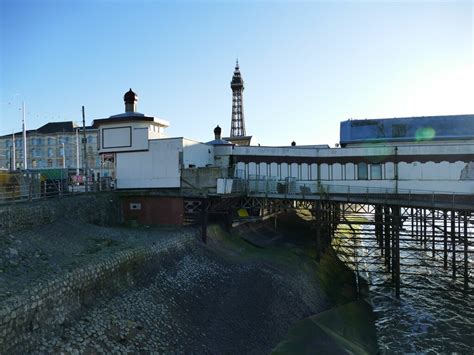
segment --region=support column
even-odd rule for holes
[[[468,212],[464,210],[464,220],[463,218],[464,226],[464,277],[464,290],[467,291],[469,286],[469,276],[468,269],[469,265],[468,254]]]
[[[390,213],[390,207],[384,207],[384,220],[385,226],[384,236],[385,258],[385,263],[387,271],[389,273],[391,269],[390,264],[391,251],[390,250],[390,233],[391,235],[390,226],[391,222]]]
[[[432,212],[432,256],[434,259],[435,255],[435,210],[430,211]]]
[[[415,210],[415,224],[416,222],[415,228],[416,226],[415,240],[417,240],[421,239],[421,235],[420,230],[421,232],[420,222],[421,222],[419,218],[419,210],[417,207]]]
[[[456,252],[455,233],[456,223],[455,216],[455,212],[453,209],[451,212],[451,233],[452,253],[452,276],[454,280],[456,277]]]
[[[316,259],[319,263],[321,256],[322,251],[321,234],[321,204],[318,200],[318,202],[316,202],[316,211],[315,215],[316,225]]]
[[[207,200],[203,200],[201,206],[201,238],[202,240],[206,245],[207,241],[207,234],[208,214],[208,202]]]
[[[399,299],[400,297],[400,247],[399,242],[400,220],[400,207],[396,206],[397,207],[392,207],[393,215],[393,224],[392,222],[393,228],[393,262],[392,266],[393,272],[393,279],[395,286],[396,298]]]
[[[425,245],[426,248],[427,236],[427,222],[426,209],[423,209],[422,216],[423,214],[423,242]]]
[[[447,223],[448,211],[444,210],[446,211],[443,211],[443,235],[444,239],[443,254],[443,266],[445,270],[447,270],[448,252],[447,245],[448,241],[448,237],[447,236],[448,233],[447,228],[448,230]]]
[[[411,226],[411,235],[412,239],[415,239],[414,222],[414,211],[413,206],[410,210]]]

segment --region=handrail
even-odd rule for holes
[[[436,190],[410,189],[397,189],[394,187],[376,187],[349,185],[322,184],[321,181],[312,181],[302,180],[289,182],[285,180],[265,179],[263,176],[256,179],[247,179],[246,183],[248,195],[259,195],[263,194],[268,197],[285,196],[285,198],[289,196],[300,197],[307,199],[317,198],[324,199],[339,198],[344,197],[346,202],[351,201],[356,201],[368,203],[369,199],[376,200],[382,200],[386,203],[395,197],[399,200],[406,200],[409,204],[418,203],[428,204],[433,207],[443,205],[443,208],[456,208],[456,206],[474,204],[474,194],[458,193],[450,191]],[[275,186],[269,190],[268,185]],[[362,195],[362,199],[354,198]]]
[[[464,193],[458,193],[450,191],[438,190],[410,189],[401,189],[382,187],[373,187],[353,185],[322,184],[320,181],[312,180],[314,181],[306,180],[298,180],[293,183],[297,185],[295,186],[308,187],[312,184],[316,189],[316,193],[323,193],[327,194],[329,190],[333,190],[332,193],[345,193],[356,194],[358,189],[360,193],[369,194],[374,192],[381,193],[387,193],[391,191],[395,194],[412,196],[410,195],[417,194],[430,195],[435,196],[436,194],[451,195],[467,195]],[[292,185],[285,180],[265,179],[259,178],[261,179],[247,179],[247,183],[249,186],[251,182],[264,182],[271,181],[276,183]],[[334,191],[334,188],[340,188],[345,191],[338,192]],[[258,191],[263,193],[264,191]],[[473,198],[474,194],[472,194]]]

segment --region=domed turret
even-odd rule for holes
[[[130,90],[124,94],[125,110],[125,112],[136,112],[136,104],[138,100],[138,98],[137,94],[133,92],[131,88],[130,89]]]
[[[215,140],[221,140],[221,131],[222,131],[220,127],[218,126],[220,125],[217,125],[214,130],[215,138]]]

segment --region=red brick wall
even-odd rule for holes
[[[126,197],[122,199],[123,214],[125,221],[136,220],[139,224],[152,225],[182,225],[184,218],[184,205],[182,197],[170,197],[148,196],[140,196],[138,197]],[[139,209],[133,209],[131,208],[134,203]]]

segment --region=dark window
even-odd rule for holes
[[[407,128],[405,124],[394,124],[392,127],[392,135],[394,138],[399,137],[406,137],[407,133]]]

